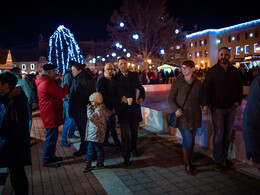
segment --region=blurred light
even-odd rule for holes
[[[119,25],[122,29],[125,25],[123,22],[120,22]]]
[[[126,49],[124,47],[123,52],[126,52]]]
[[[175,29],[175,34],[179,34],[180,30],[179,29]]]
[[[138,34],[134,34],[133,36],[132,34],[132,38],[136,40],[140,39],[139,38],[139,35]]]
[[[102,58],[102,61],[105,61],[105,58]]]
[[[164,55],[165,54],[165,50],[163,49],[161,49],[160,52],[161,55]]]
[[[111,57],[115,57],[116,55],[116,53],[114,51],[111,55],[113,56]]]
[[[127,53],[126,56],[127,57],[129,58],[131,55],[130,53]]]
[[[120,43],[118,42],[116,42],[115,45],[118,49],[120,47]]]

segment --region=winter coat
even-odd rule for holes
[[[69,114],[70,118],[87,118],[87,106],[90,102],[89,101],[89,97],[92,93],[96,92],[96,82],[90,70],[87,68],[80,73],[73,79],[71,88],[70,89],[69,109]]]
[[[137,72],[128,72],[128,74],[126,78],[120,71],[116,75],[111,78],[109,92],[109,97],[116,109],[116,113],[118,116],[118,123],[121,124],[134,124],[138,123],[143,120],[142,119],[141,110],[140,106],[136,102],[136,98],[137,88],[140,92],[139,98],[143,98],[144,101],[145,97],[145,91],[141,83]],[[121,102],[123,96],[125,96],[128,98],[133,98],[133,102],[131,106],[126,103]]]
[[[27,104],[27,98],[25,94],[20,87],[16,87],[12,92],[0,97],[0,101],[5,105],[6,112],[3,118],[2,124],[0,128],[0,135],[1,139],[5,140],[4,144],[2,147],[0,154],[1,154],[0,159],[0,167],[7,167],[20,166],[31,165],[31,153],[30,146],[29,123],[29,116]]]
[[[183,112],[183,116],[179,116],[178,128],[182,129],[191,130],[196,129],[201,127],[202,119],[201,107],[202,99],[202,85],[195,75],[192,75],[192,82],[195,82],[194,83],[184,107]],[[185,80],[183,74],[179,74],[175,81],[172,83],[170,91],[168,98],[168,102],[171,109],[174,112],[181,108],[184,102],[190,86]]]
[[[104,104],[103,103],[97,106],[98,107],[91,106],[87,108],[87,114],[88,120],[86,128],[86,132],[85,139],[87,141],[102,143],[104,142],[105,135],[106,129],[106,122],[108,118],[112,113],[112,112],[107,109],[106,108]]]
[[[48,129],[57,127],[63,124],[64,120],[63,119],[63,103],[62,98],[64,98],[67,94],[69,90],[69,86],[65,84],[64,88],[60,88],[57,82],[53,79],[48,76],[41,76],[36,80],[38,94],[39,108],[42,120],[45,128]]]
[[[214,107],[226,109],[230,108],[235,104],[233,103],[237,102],[241,103],[243,94],[243,90],[242,83],[238,70],[233,66],[229,65],[226,72],[223,68],[222,68],[220,64],[217,64],[210,68],[206,74],[204,82],[203,105],[211,105],[212,109]]]
[[[98,81],[97,85],[98,91],[99,92],[102,94],[103,100],[104,103],[107,109],[112,110],[114,109],[113,105],[110,100],[109,96],[109,92],[110,80],[104,76],[102,76]]]
[[[251,84],[249,94],[247,98],[247,104],[244,111],[243,120],[243,134],[245,143],[246,155],[248,159],[253,158],[253,162],[258,163],[260,163],[260,110],[260,75],[258,75]]]

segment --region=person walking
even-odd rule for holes
[[[250,161],[251,157],[253,162],[254,166],[260,170],[260,130],[260,122],[259,124],[260,118],[260,75],[258,75],[253,81],[250,86],[250,90],[247,99],[247,103],[244,111],[243,118],[243,137],[245,142],[246,156]]]
[[[109,111],[103,103],[103,98],[101,93],[97,92],[94,92],[89,98],[91,104],[88,105],[87,112],[88,121],[87,125],[86,130],[85,140],[88,141],[88,149],[86,157],[85,166],[83,169],[83,172],[87,172],[93,169],[92,164],[91,164],[94,159],[95,151],[97,154],[97,161],[98,159],[96,166],[97,169],[104,168],[104,142],[106,127],[106,122],[109,117],[112,113],[113,112]]]
[[[66,96],[69,90],[69,87],[66,83],[63,88],[60,88],[58,84],[54,79],[56,76],[56,70],[57,66],[50,64],[44,64],[43,69],[42,76],[36,80],[36,84],[38,87],[37,92],[38,90],[39,109],[43,124],[46,129],[46,136],[44,144],[43,162],[43,166],[48,167],[58,167],[61,165],[56,161],[61,161],[63,157],[58,157],[55,155],[57,139],[58,139],[58,127],[63,124],[64,120],[63,119],[63,103],[62,99]]]
[[[104,103],[107,109],[108,109],[114,113],[109,117],[109,118],[106,123],[107,124],[105,137],[104,144],[105,146],[109,146],[111,145],[108,140],[110,131],[111,131],[112,136],[117,149],[120,150],[121,150],[121,144],[118,138],[117,132],[116,129],[116,124],[114,107],[110,100],[109,95],[109,89],[111,77],[113,76],[114,68],[114,67],[111,63],[107,63],[104,68],[104,75],[99,79],[97,84],[98,92],[100,92],[102,95]]]
[[[197,129],[201,127],[202,119],[201,113],[202,95],[202,84],[193,73],[195,69],[195,63],[190,60],[183,62],[181,66],[182,73],[178,75],[178,77],[174,81],[171,86],[170,92],[168,98],[168,102],[171,109],[174,112],[178,118],[178,122],[177,127],[180,131],[183,139],[182,148],[185,166],[185,170],[187,174],[192,175],[194,174],[194,168],[192,165],[192,157],[195,141],[195,137]]]
[[[241,104],[243,93],[242,82],[238,71],[236,67],[232,66],[229,61],[230,57],[230,50],[226,47],[221,47],[218,52],[218,63],[209,69],[206,74],[204,82],[203,103],[203,112],[207,114],[211,113],[212,117],[212,121],[214,129],[213,144],[213,157],[216,163],[215,170],[218,171],[222,170],[226,166],[231,166],[234,164],[227,159],[229,146],[231,141],[232,129],[233,124],[235,119],[237,107]]]
[[[67,138],[80,138],[74,135],[74,131],[76,127],[76,124],[74,119],[69,117],[69,104],[70,90],[69,93],[65,96],[63,100],[64,108],[65,121],[63,127],[61,138],[61,145],[65,147],[70,147],[70,143],[68,143]],[[66,83],[69,87],[71,87],[73,79],[72,71],[71,69],[72,65],[76,63],[75,61],[69,61],[69,68],[65,73],[62,78],[62,85],[63,87]]]
[[[74,78],[72,82],[72,85],[70,90],[69,109],[69,114],[70,118],[74,118],[78,129],[80,134],[80,139],[81,141],[79,150],[74,153],[75,156],[78,156],[85,155],[87,151],[87,142],[85,141],[85,137],[87,121],[87,106],[90,102],[89,101],[89,97],[92,93],[96,92],[96,82],[89,68],[84,69],[82,64],[77,63],[72,65],[72,74]]]
[[[118,122],[120,125],[121,136],[122,146],[122,153],[124,160],[125,166],[130,166],[130,161],[131,151],[136,156],[140,156],[139,151],[138,153],[137,147],[138,127],[141,120],[141,115],[140,104],[144,101],[145,95],[145,91],[141,83],[137,72],[130,72],[128,69],[128,65],[127,60],[124,56],[118,59],[118,64],[120,71],[116,75],[111,78],[109,92],[109,96],[111,101],[116,109],[116,113],[118,116]]]
[[[28,194],[28,188],[29,188],[27,176],[23,166],[31,165],[30,136],[28,131],[29,125],[29,116],[27,104],[27,98],[21,87],[15,87],[17,83],[17,79],[15,75],[9,72],[4,73],[0,74],[0,94],[3,96],[0,96],[0,102],[4,105],[5,109],[5,113],[0,113],[3,114],[0,127],[0,136],[2,140],[4,140],[0,148],[0,167],[8,167],[10,175],[11,184],[14,190],[15,194]]]

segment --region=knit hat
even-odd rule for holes
[[[101,93],[97,92],[93,93],[93,94],[89,96],[89,101],[91,102],[95,102],[101,104],[103,102],[103,98]]]

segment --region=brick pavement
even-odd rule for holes
[[[84,157],[74,157],[73,154],[78,146],[78,142],[74,142],[74,147],[66,148],[60,146],[60,134],[57,146],[57,156],[65,157],[61,168],[47,168],[42,166],[43,147],[43,143],[45,136],[45,131],[38,112],[34,113],[32,131],[32,144],[31,149],[33,166],[25,167],[29,181],[29,185],[30,194],[114,194],[203,194],[260,194],[260,180],[240,172],[235,169],[228,169],[223,172],[216,172],[212,169],[213,161],[208,157],[198,153],[195,154],[195,163],[198,173],[194,176],[187,175],[184,171],[181,149],[180,140],[174,137],[170,140],[154,134],[141,130],[139,134],[138,146],[142,156],[138,158],[131,158],[134,160],[129,168],[125,168],[120,153],[113,148],[105,147],[106,162],[105,160],[106,169],[92,171],[84,174],[81,170],[84,165]],[[2,194],[13,194],[8,176]]]

